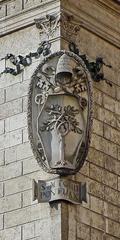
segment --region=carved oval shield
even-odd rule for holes
[[[28,127],[29,137],[35,157],[40,165],[45,171],[62,175],[73,174],[81,168],[85,160],[88,150],[90,139],[92,120],[92,83],[90,75],[86,67],[81,58],[79,58],[75,53],[64,51],[59,51],[45,58],[39,65],[32,76],[29,91],[28,114]]]

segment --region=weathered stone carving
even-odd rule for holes
[[[76,42],[77,37],[80,30],[80,23],[76,22],[75,17],[72,15],[71,15],[64,11],[63,12],[62,10],[60,19],[61,27],[61,35],[66,41],[71,42]]]
[[[46,56],[50,54],[51,52],[50,47],[51,49],[51,43],[48,41],[42,41],[39,45],[38,50],[37,48],[36,52],[31,52],[25,56],[20,55],[16,56],[12,54],[11,53],[6,55],[5,57],[0,59],[0,61],[5,60],[5,68],[0,74],[0,76],[5,73],[6,74],[8,73],[15,76],[19,74],[23,71],[25,67],[30,66],[32,63],[32,59],[34,58],[38,59],[43,53],[43,56]],[[13,64],[14,68],[7,67],[7,63],[6,61],[8,60]]]
[[[75,181],[62,177],[58,178],[51,179],[46,181],[40,180],[38,180],[38,184],[34,179],[33,182],[33,201],[38,199],[38,203],[51,202],[63,200],[68,201],[75,204],[79,204],[83,202],[87,202],[86,189],[86,183],[79,182]]]
[[[61,36],[66,40],[69,42],[72,41],[76,41],[76,38],[80,30],[80,24],[74,20],[76,19],[71,15],[64,11],[61,11],[59,14],[58,12],[51,14],[49,14],[44,17],[36,19],[35,20],[36,27],[39,29],[40,36],[44,36],[45,39],[50,39],[54,37],[58,37]]]
[[[55,32],[59,29],[59,25],[60,15],[59,13],[54,13],[52,14],[48,14],[44,17],[36,19],[35,20],[36,27],[39,29],[40,36],[43,35],[45,36],[45,39],[49,39],[53,37],[54,37]]]
[[[29,132],[29,136],[34,153],[40,165],[48,172],[62,174],[60,175],[76,173],[84,163],[87,153],[90,139],[90,135],[92,120],[92,99],[91,80],[90,75],[83,62],[77,55],[71,52],[61,51],[50,55],[46,58],[40,64],[34,73],[32,77],[29,92],[28,122]]]

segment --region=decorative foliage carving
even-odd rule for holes
[[[58,34],[57,37],[60,35],[65,39],[68,41],[75,41],[78,34],[80,30],[80,25],[79,23],[75,21],[74,16],[64,11],[62,11],[59,13],[57,12],[52,14],[48,14],[44,17],[36,19],[35,20],[36,27],[39,29],[40,36],[43,36],[44,34],[45,39],[50,39],[57,35],[56,34],[56,33]]]
[[[45,35],[45,39],[49,39],[54,36],[55,31],[59,28],[60,14],[57,12],[52,14],[47,14],[47,15],[41,18],[35,19],[34,19],[36,26],[39,30],[40,36],[43,34]]]
[[[80,28],[80,23],[76,22],[76,21],[73,15],[71,15],[64,11],[63,12],[62,10],[60,19],[61,25],[61,36],[66,40],[69,42],[71,41],[76,42],[76,39],[81,27]]]

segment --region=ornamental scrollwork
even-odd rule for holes
[[[5,69],[0,73],[0,77],[3,74],[8,74],[8,73],[14,76],[15,76],[21,73],[24,69],[26,67],[31,65],[33,61],[33,58],[38,59],[42,54],[44,57],[50,54],[51,52],[51,43],[48,41],[42,41],[39,45],[39,46],[36,51],[37,52],[31,52],[29,53],[25,56],[20,55],[16,56],[13,54],[12,53],[8,54],[4,57],[0,59],[0,61],[4,60],[5,62]],[[11,61],[9,62],[13,64],[13,67],[7,67],[7,61]]]
[[[69,45],[69,50],[73,52],[79,56],[83,60],[91,75],[92,80],[96,82],[100,82],[102,80],[106,80],[104,81],[112,87],[112,83],[107,79],[105,77],[103,71],[103,66],[105,66],[109,68],[113,68],[112,67],[110,64],[106,64],[103,59],[102,57],[97,57],[95,61],[90,61],[88,57],[84,54],[80,54],[80,52],[77,46],[74,42],[70,42]]]

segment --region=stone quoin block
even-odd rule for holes
[[[18,13],[22,10],[22,1],[20,0],[16,0],[12,2],[8,2],[7,5],[7,16],[11,16]]]
[[[40,170],[40,168],[35,158],[33,157],[34,158],[29,158],[23,161],[23,174],[31,173],[36,171]]]
[[[92,180],[91,180],[89,184],[89,189],[88,187],[89,191],[89,195],[90,194],[94,196],[101,198],[99,199],[104,199],[104,185],[101,183],[96,182],[98,181]]]
[[[97,213],[102,214],[104,213],[104,208],[103,210],[104,205],[104,201],[100,199],[93,196],[92,195],[90,199],[91,207],[90,205],[91,210]]]
[[[24,240],[31,238],[34,238],[35,236],[35,221],[33,222],[24,224],[22,228],[23,230],[23,237],[22,235],[23,239]]]
[[[4,221],[5,227],[6,228],[14,226],[21,224],[22,224],[39,219],[43,219],[43,216],[47,218],[48,216],[49,218],[49,207],[48,203],[46,204],[45,205],[44,210],[40,204],[34,205],[24,208],[17,210],[11,212],[5,213],[4,217],[5,223]]]
[[[33,153],[29,143],[28,142],[26,143],[17,145],[12,147],[5,150],[5,162],[8,163],[21,160],[24,159],[29,158],[33,156]]]
[[[93,124],[93,132],[97,134],[98,135],[103,136],[103,122],[99,121],[96,119],[94,119]]]
[[[114,220],[118,222],[120,222],[120,210],[119,206],[114,206],[114,205],[107,202],[104,202],[104,215],[108,218],[112,220]]]
[[[22,163],[20,162],[15,162],[17,163],[12,163],[6,166],[6,165],[0,167],[0,181],[2,181],[13,178],[20,176],[22,172]]]
[[[5,153],[3,149],[1,152],[0,150],[0,166],[4,165],[5,161]]]
[[[0,120],[11,116],[22,112],[22,99],[18,99],[16,100],[2,104],[1,106],[0,104]]]
[[[120,102],[120,87],[117,86],[116,88],[117,94],[117,100],[119,100]]]
[[[27,0],[29,1],[25,0],[24,1],[24,8],[27,9],[31,8],[36,5],[38,5],[43,2],[46,2],[46,0]]]
[[[103,215],[100,215],[96,213],[92,212],[91,213],[91,226],[100,230],[103,230],[104,232],[105,228],[105,219]]]
[[[22,143],[22,131],[21,129],[19,130],[14,131],[1,135],[0,136],[0,150],[10,147],[17,145]]]
[[[28,176],[21,176],[15,179],[12,179],[5,182],[5,195],[8,195],[21,192],[25,190],[31,189],[32,187],[32,178],[31,178]],[[13,187],[14,185],[14,189]]]
[[[20,128],[24,128],[27,124],[27,114],[25,113],[20,113],[22,114],[18,114],[8,118],[5,120],[5,130],[6,132],[13,131]]]
[[[120,132],[118,130],[111,127],[106,124],[104,126],[104,137],[112,142],[117,143],[115,144],[120,145],[120,137],[119,139],[120,135]]]
[[[3,183],[0,182],[0,198],[3,197]]]
[[[93,96],[94,102],[95,102],[100,105],[102,105],[103,99],[103,93],[97,89],[95,89],[97,88],[93,89]]]
[[[28,97],[26,96],[24,97],[23,98],[23,112],[26,112],[27,111],[28,103]]]
[[[116,238],[117,236],[119,240],[120,237],[120,227],[119,229],[120,223],[115,222],[109,219],[106,219],[106,231],[107,233],[115,236]]]
[[[90,177],[98,181],[98,182],[102,182],[103,176],[103,169],[96,166],[92,164],[90,164]]]
[[[118,187],[118,176],[112,173],[107,171],[108,170],[104,170],[103,175],[103,182],[104,184],[109,186],[110,187],[114,189],[117,189]]]
[[[0,231],[0,238],[4,240],[4,239],[7,240],[13,240],[13,239],[17,240],[21,240],[21,226],[16,227],[12,228],[11,228]]]
[[[17,83],[20,83],[22,80],[22,74],[18,74],[17,76],[14,76],[10,74],[5,74],[5,73],[1,75],[0,80],[0,89],[2,89],[13,85]],[[3,43],[0,44],[4,46],[5,43],[3,39]],[[5,67],[5,64],[2,70],[3,72],[5,68]],[[3,56],[3,58],[6,54],[6,50]],[[9,47],[9,42],[8,45],[8,50],[10,46]]]
[[[0,89],[0,104],[3,104],[5,100],[5,94],[4,89]]]
[[[6,3],[5,5],[1,5],[0,3],[0,18],[1,18],[5,17],[6,13]]]
[[[88,154],[88,158],[89,162],[93,162],[92,163],[101,167],[104,167],[105,163],[105,158],[106,160],[107,155],[101,152],[98,152],[100,151],[93,148],[90,148]]]
[[[93,228],[91,228],[91,236],[92,240],[96,240],[97,237],[97,240],[101,240],[103,238],[104,240],[104,236],[105,236],[107,235],[103,232],[97,229]],[[112,240],[112,239],[111,238],[111,240]]]
[[[105,200],[112,204],[116,205],[117,206],[118,205],[119,207],[120,203],[120,192],[110,188],[106,186],[105,187],[104,194]]]
[[[0,230],[4,229],[3,228],[3,214],[0,214]]]
[[[97,135],[94,134],[92,135],[91,146],[98,150],[102,151],[102,152],[111,156],[117,159],[117,148],[116,144],[113,143]]]
[[[28,134],[28,128],[27,127],[23,129],[23,143],[25,143],[29,141]]]
[[[118,114],[119,114],[119,111],[120,103],[114,99],[106,95],[103,95],[103,106],[107,109]]]
[[[110,83],[111,85],[112,83],[112,88],[108,83],[107,85],[105,81],[101,82],[98,84],[95,82],[94,84],[95,88],[96,88],[100,91],[102,92],[102,97],[105,93],[106,95],[106,96],[110,97],[111,96],[112,98],[116,98],[116,84],[115,86],[116,82],[114,82],[114,80],[112,76],[111,76],[107,78],[108,73],[107,75],[106,72],[104,72],[104,76],[106,74],[106,79],[108,79]],[[109,71],[109,75],[110,75],[111,69],[106,71]],[[114,71],[112,75],[114,76],[114,75],[116,76]],[[102,102],[103,104],[103,100],[102,98]]]
[[[87,225],[90,225],[91,219],[91,211],[88,209],[86,209],[81,206],[80,206],[77,212],[77,216],[78,222],[79,220],[82,224],[83,223]]]
[[[105,160],[105,167],[107,170],[116,174],[119,175],[120,169],[119,159],[118,161],[115,159],[111,157],[107,156]]]
[[[82,223],[78,222],[77,225],[77,236],[78,238],[82,238],[88,240],[90,240],[90,226],[86,225]]]
[[[4,121],[5,120],[1,120],[0,123],[0,134],[4,134],[5,129],[4,124],[5,126]]]
[[[108,124],[109,125],[114,126],[112,127],[116,127],[116,117],[114,113],[106,109],[102,108],[98,105],[94,105],[94,116],[95,118]]]
[[[34,201],[33,203],[32,198],[32,189],[28,190],[27,190],[22,193],[22,203],[23,207],[29,206],[33,204],[36,204],[37,201]]]
[[[28,91],[29,81],[25,81],[25,82],[18,83],[11,86],[7,88],[6,89],[6,101],[11,101],[13,100],[24,96],[27,95]],[[14,95],[13,93],[14,91]]]
[[[13,194],[15,195],[7,196],[6,196],[2,198],[0,198],[0,213],[8,212],[13,210],[21,208],[21,194]]]

